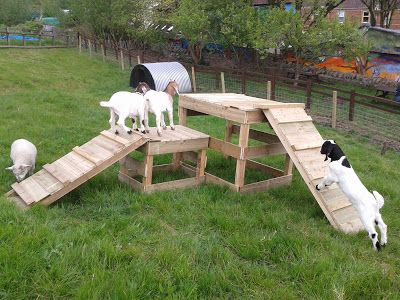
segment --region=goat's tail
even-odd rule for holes
[[[108,101],[101,101],[100,104],[100,106],[105,107],[111,107]]]
[[[377,202],[378,208],[379,209],[383,207],[384,203],[384,199],[382,195],[376,191],[372,191],[372,193],[374,196]]]

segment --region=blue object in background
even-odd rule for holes
[[[27,36],[26,35],[24,39],[23,36],[19,35],[9,35],[8,38],[11,39],[17,40],[21,40],[25,39],[26,40],[35,41],[39,40],[38,38]],[[0,36],[0,39],[5,39],[8,37],[6,36]]]

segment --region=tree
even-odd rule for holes
[[[400,0],[360,0],[366,6],[369,11],[370,15],[370,26],[377,26],[377,18],[379,15],[379,26],[383,28],[390,28],[393,14],[395,10],[400,8]]]
[[[10,26],[22,23],[31,19],[32,15],[32,11],[31,2],[28,0],[1,0],[0,17],[0,24],[4,24]]]

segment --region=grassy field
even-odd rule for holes
[[[381,157],[380,150],[366,141],[318,126],[323,137],[335,139],[342,147],[360,177],[369,189],[376,189],[384,195],[386,203],[381,212],[388,227],[388,246],[378,253],[374,253],[365,231],[351,236],[338,232],[331,227],[297,172],[291,185],[256,194],[240,195],[218,186],[206,185],[196,188],[143,195],[136,193],[117,179],[118,166],[114,165],[78,188],[48,208],[38,206],[22,213],[0,195],[0,299],[153,299],[157,298],[198,299],[218,298],[225,299],[400,299],[400,221],[399,152],[389,151]],[[0,171],[0,194],[7,192],[15,178],[3,168],[10,166],[9,149],[13,140],[23,137],[35,143],[38,149],[37,168],[52,162],[95,136],[102,130],[108,128],[108,111],[97,104],[119,90],[128,90],[129,71],[120,71],[117,65],[79,54],[74,50],[32,50],[0,49]],[[234,163],[223,160],[219,154],[209,152],[207,170],[229,180],[233,179]],[[224,121],[207,117],[189,118],[188,126],[222,137]],[[283,166],[282,156],[262,160],[276,166]],[[264,175],[248,171],[246,182],[262,179]],[[181,174],[158,174],[156,180],[179,178]],[[163,156],[156,159],[157,164],[165,162],[171,157]]]

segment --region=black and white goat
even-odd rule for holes
[[[329,174],[315,187],[318,191],[336,182],[340,188],[354,206],[357,211],[364,226],[367,231],[372,242],[375,250],[380,250],[380,246],[383,246],[387,244],[387,226],[383,221],[382,217],[379,210],[384,204],[384,198],[376,191],[369,192],[359,179],[342,150],[333,140],[327,140],[322,145],[320,153],[325,155],[325,162],[330,157],[329,170]],[[381,234],[381,242],[379,242],[377,233],[375,229],[375,224],[379,227]]]

